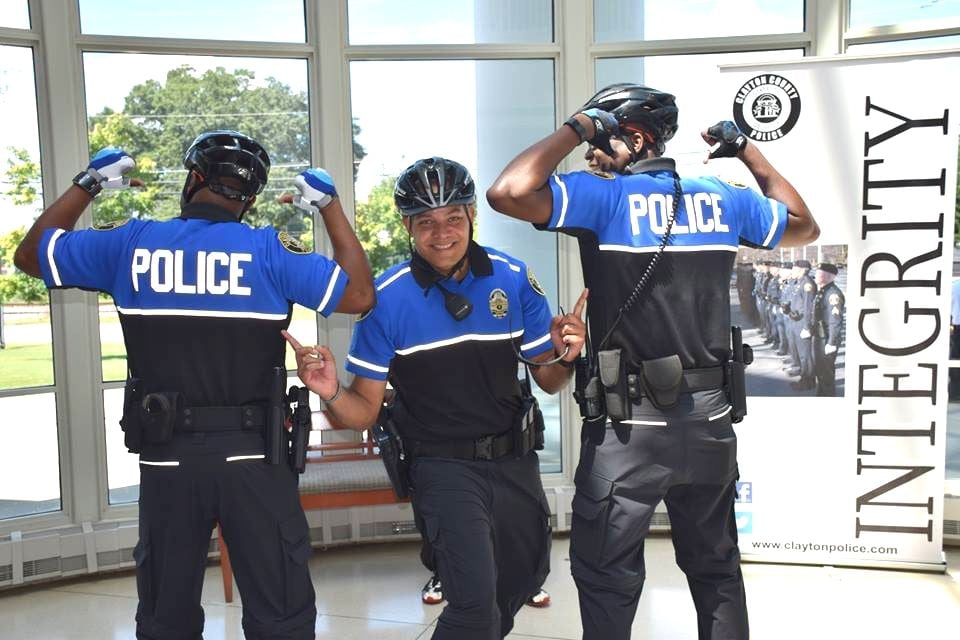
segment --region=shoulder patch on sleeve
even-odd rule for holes
[[[840,301],[840,299],[839,294],[833,294],[829,296],[828,300],[829,304],[833,305],[837,305]]]
[[[599,178],[609,180],[613,180],[614,178],[613,174],[609,172],[600,170],[594,170],[588,172],[589,174]]]
[[[746,185],[736,181],[730,180],[725,180],[725,182],[729,185],[739,189],[747,189],[750,188]]]
[[[804,283],[804,291],[809,292],[813,290],[814,286],[814,285],[810,283],[806,283],[805,285]]]
[[[125,219],[106,222],[95,224],[92,227],[93,230],[102,231],[108,231],[116,229],[130,222],[131,218],[125,218]]]
[[[285,249],[294,254],[308,254],[310,252],[300,241],[289,234],[285,231],[278,231],[278,240]]]
[[[528,265],[527,272],[527,278],[530,285],[533,290],[542,296],[545,296],[545,292],[531,270]]]

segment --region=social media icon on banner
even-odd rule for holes
[[[735,519],[738,533],[743,534],[748,534],[752,533],[753,519],[753,512],[735,512]]]
[[[752,503],[752,482],[738,482],[736,484],[736,503]]]

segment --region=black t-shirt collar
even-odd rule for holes
[[[224,207],[209,203],[188,203],[182,209],[180,218],[187,219],[203,219],[215,222],[238,222],[237,215]]]
[[[625,174],[632,174],[646,173],[660,171],[667,171],[676,172],[676,167],[675,162],[672,158],[664,157],[657,157],[639,160],[626,167]]]
[[[428,289],[436,283],[445,280],[445,276],[437,272],[427,261],[415,252],[410,262],[411,272],[416,282],[421,288]],[[468,245],[467,256],[469,267],[474,276],[488,276],[493,274],[492,262],[484,249],[475,242],[471,240]]]

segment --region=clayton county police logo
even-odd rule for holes
[[[739,90],[734,100],[733,109],[735,122],[748,138],[757,141],[772,141],[783,137],[794,127],[800,114],[801,104],[797,88],[789,81],[781,76],[773,74],[763,74],[748,80]]]
[[[497,319],[502,319],[507,316],[508,306],[508,299],[505,292],[501,288],[497,288],[490,292],[489,301],[489,308],[492,315]]]
[[[278,239],[284,248],[292,253],[299,254],[306,254],[310,252],[299,240],[291,236],[285,231],[280,231],[278,234]]]

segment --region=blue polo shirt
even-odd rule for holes
[[[389,380],[398,393],[393,416],[402,434],[413,439],[437,441],[476,438],[509,430],[521,410],[517,352],[529,358],[554,350],[550,334],[551,313],[544,292],[524,263],[506,254],[471,242],[468,252],[469,269],[462,281],[442,279],[440,286],[471,301],[473,311],[459,322],[446,311],[444,294],[436,284],[436,277],[420,259],[393,266],[376,280],[378,305],[357,322],[345,368],[355,374],[377,380]]]

